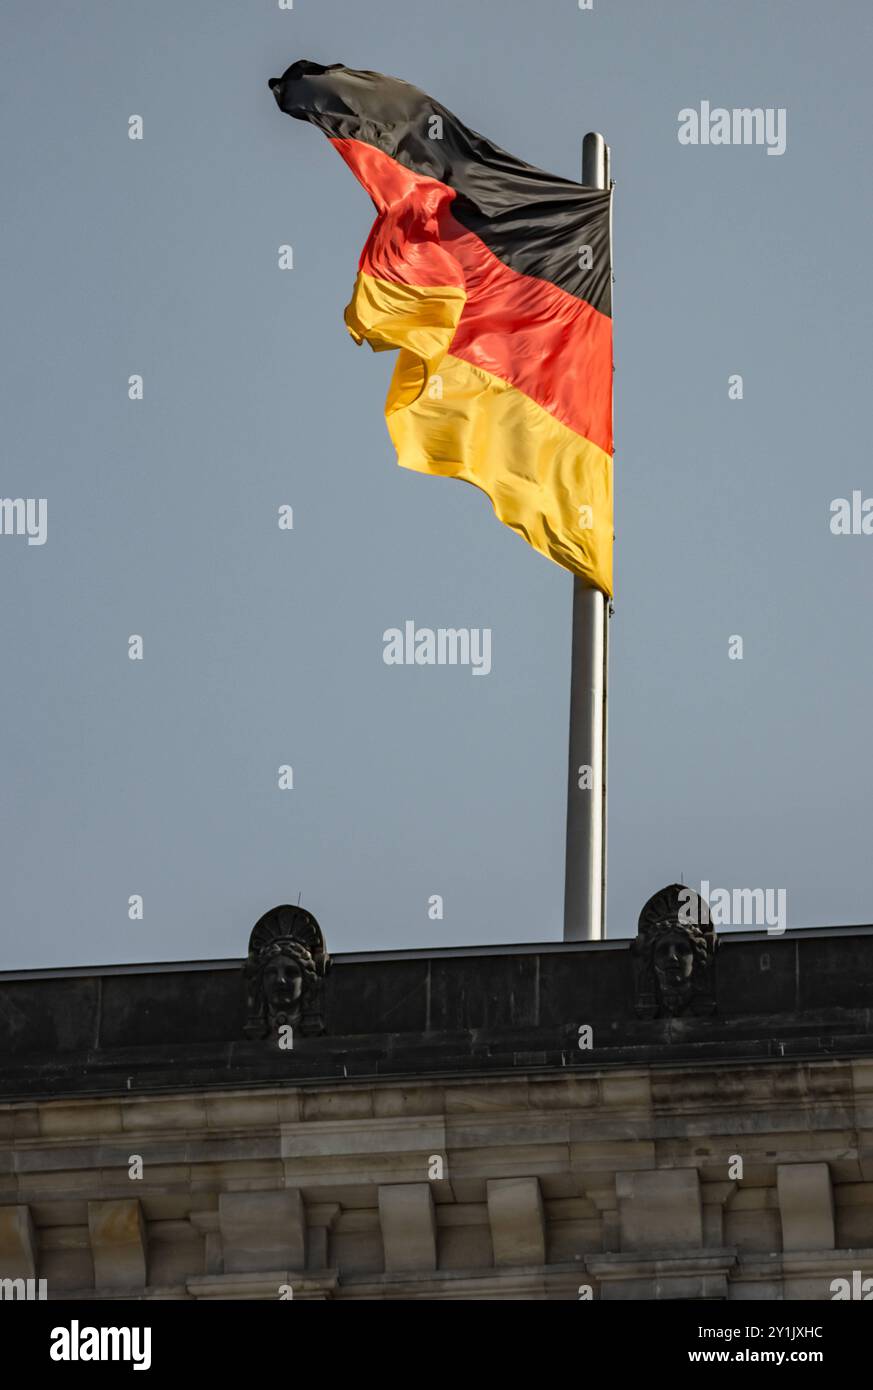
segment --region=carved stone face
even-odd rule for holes
[[[669,885],[651,897],[640,912],[637,937],[631,944],[631,961],[634,986],[634,1008],[638,1017],[647,1019],[679,1017],[686,1015],[701,1016],[713,1013],[716,1007],[714,962],[715,940],[710,923],[708,904],[692,890],[679,883]],[[690,921],[685,917],[689,904],[693,909]]]
[[[658,982],[664,994],[672,994],[688,986],[693,975],[695,960],[693,946],[687,934],[681,930],[674,931],[670,930],[658,941],[653,953],[653,965]]]
[[[243,971],[246,1014],[243,1033],[247,1039],[277,1039],[277,1030],[287,1023],[308,1037],[325,1033],[324,980],[330,963],[321,929],[312,914],[299,906],[284,904],[272,909],[261,917],[250,934],[247,959]]]
[[[299,1012],[303,986],[303,977],[300,965],[291,955],[279,954],[266,965],[263,974],[263,988],[270,1016],[293,1016]]]

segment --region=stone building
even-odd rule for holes
[[[873,1289],[873,927],[715,934],[677,921],[674,887],[647,903],[635,940],[347,954],[329,960],[315,920],[298,908],[275,909],[256,924],[246,960],[11,973],[0,976],[0,1279],[45,1278],[48,1296],[105,1299],[831,1299],[844,1285]]]

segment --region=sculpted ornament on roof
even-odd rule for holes
[[[631,948],[634,977],[634,1007],[638,1018],[654,1018],[705,1015],[715,1012],[714,965],[716,940],[707,902],[693,890],[681,884],[673,884],[661,890],[650,898],[641,911],[637,936]]]
[[[312,914],[299,906],[279,905],[263,915],[252,930],[244,973],[246,986],[246,1011],[245,1036],[252,1039],[275,1037],[283,1026],[298,1028],[303,1035],[316,1035],[325,1032],[324,1005],[324,980],[330,963],[321,929]]]

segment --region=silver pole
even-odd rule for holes
[[[564,920],[564,940],[593,940],[605,937],[606,877],[606,719],[609,603],[602,593],[574,577],[573,602],[569,750]],[[609,152],[601,134],[589,133],[584,136],[582,154],[582,185],[606,189],[609,178]]]

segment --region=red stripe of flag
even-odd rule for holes
[[[449,353],[498,377],[530,397],[560,421],[608,453],[612,453],[612,319],[550,282],[514,271],[492,253],[481,239],[452,217],[451,204],[456,195],[447,185],[412,171],[381,150],[357,140],[334,138],[331,142],[371,196],[380,214],[361,256],[360,269],[376,278],[415,286],[462,285],[467,292],[466,304]]]

